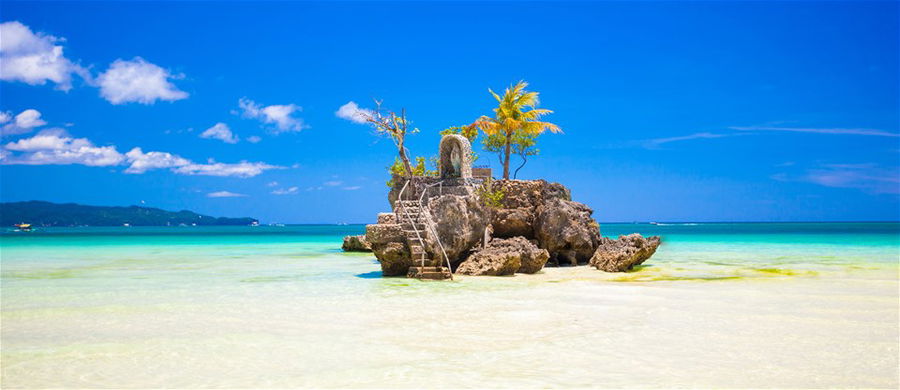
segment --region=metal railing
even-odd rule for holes
[[[429,212],[424,206],[423,201],[428,189],[435,186],[439,186],[442,194],[442,181],[428,185],[425,185],[418,200],[419,208],[419,216],[425,218],[425,226],[428,233],[432,234],[443,256],[448,269],[451,281],[453,279],[453,273],[451,264],[444,248],[441,242]],[[414,179],[407,179],[398,196],[396,208],[400,208],[401,215],[404,215],[409,222],[422,246],[422,253],[420,259],[421,265],[424,269],[425,249],[425,242],[422,238],[416,225],[416,221],[414,221],[406,206],[402,203],[404,193]]]

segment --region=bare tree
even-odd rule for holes
[[[417,128],[409,129],[409,122],[406,117],[405,113],[405,109],[401,109],[400,116],[391,111],[383,113],[381,107],[382,101],[375,100],[376,106],[376,110],[360,110],[357,114],[375,129],[376,134],[384,136],[389,136],[395,144],[398,150],[399,156],[406,172],[406,177],[412,178],[413,170],[405,146],[405,138],[407,134],[412,134],[419,131]]]

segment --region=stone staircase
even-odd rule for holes
[[[409,268],[407,277],[421,279],[438,280],[451,279],[452,275],[449,270],[441,265],[440,259],[432,259],[425,250],[426,241],[429,237],[428,218],[422,212],[422,206],[420,200],[397,200],[395,206],[395,213],[403,231],[414,265]]]

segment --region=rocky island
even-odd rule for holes
[[[607,272],[621,272],[629,270],[651,257],[660,244],[659,236],[645,238],[637,234],[622,236],[617,240],[601,237],[599,224],[592,218],[593,210],[586,205],[572,200],[570,190],[561,184],[538,180],[493,180],[488,170],[473,171],[471,164],[471,147],[467,138],[459,135],[449,134],[442,137],[440,145],[439,177],[416,176],[409,178],[395,177],[387,198],[394,211],[379,214],[376,224],[367,225],[365,236],[347,236],[344,243],[344,250],[366,250],[368,245],[380,263],[384,276],[406,276],[433,279],[451,278],[453,273],[468,275],[511,275],[515,273],[536,273],[545,266],[588,265]]]

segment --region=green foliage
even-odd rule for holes
[[[518,155],[522,158],[522,163],[516,171],[522,168],[527,161],[527,157],[538,155],[540,150],[535,147],[538,134],[517,131],[512,136],[510,141],[511,149],[511,153]],[[501,164],[503,164],[503,160],[505,153],[506,137],[500,134],[486,135],[482,140],[483,149],[491,153],[496,153]]]
[[[35,226],[121,226],[126,223],[135,226],[177,226],[181,224],[202,226],[223,225],[249,225],[258,220],[251,218],[219,218],[198,214],[185,210],[174,212],[154,208],[134,206],[124,207],[89,206],[71,203],[59,204],[41,201],[28,201],[26,202],[0,203],[0,208],[3,212],[0,216],[0,225],[9,226],[20,223],[30,223]]]
[[[478,135],[478,127],[471,125],[467,125],[465,126],[455,126],[449,127],[445,129],[440,132],[441,135],[453,134],[457,134],[462,135],[468,139],[470,143],[474,143]]]
[[[503,178],[509,179],[509,159],[513,151],[513,138],[524,137],[519,143],[523,146],[520,155],[523,159],[531,153],[535,153],[528,145],[528,136],[534,147],[533,142],[537,136],[546,131],[558,133],[562,130],[555,124],[539,120],[544,116],[553,113],[551,110],[536,108],[539,102],[538,93],[524,90],[528,85],[524,80],[507,88],[502,97],[493,91],[489,89],[490,94],[498,101],[498,107],[494,109],[494,117],[482,116],[471,125],[478,128],[488,136],[484,141],[487,150],[501,154],[500,159],[503,166]]]
[[[494,190],[492,188],[491,181],[487,180],[483,185],[477,188],[477,194],[484,205],[490,208],[497,209],[503,207],[503,201],[506,195],[505,189],[501,188]]]
[[[420,156],[415,158],[415,164],[412,165],[412,176],[427,176],[436,177],[438,174],[437,170],[428,169],[425,157]],[[394,176],[405,176],[406,172],[402,161],[399,157],[395,157],[394,163],[387,168],[391,178],[386,183],[388,187],[394,187]]]

